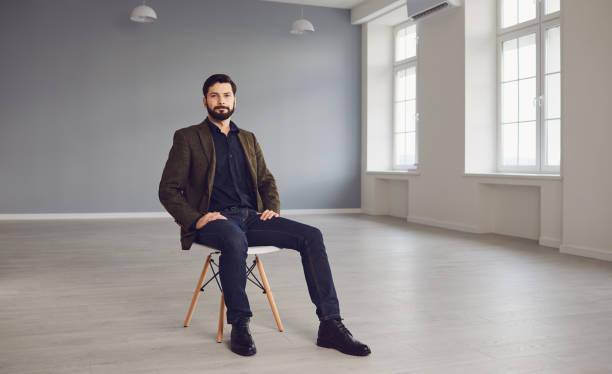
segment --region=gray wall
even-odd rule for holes
[[[288,33],[292,22],[298,18],[300,6],[249,0],[204,0],[148,1],[158,12],[159,22],[143,25],[130,22],[127,16],[138,1],[110,0],[68,0],[46,1],[3,0],[0,5],[0,213],[128,212],[164,210],[156,197],[159,180],[176,129],[200,122],[205,116],[200,94],[203,79],[212,73],[226,72],[238,83],[236,124],[257,134],[268,165],[278,182],[282,209],[319,208],[360,208],[360,27],[350,25],[349,10],[304,6],[304,15],[314,23],[317,32],[299,38]]]

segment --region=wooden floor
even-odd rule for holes
[[[177,226],[170,219],[0,222],[0,373],[301,373],[612,373],[612,263],[561,254],[555,249],[538,246],[534,241],[495,235],[469,234],[410,224],[398,218],[336,214],[287,217],[319,227],[323,232],[346,326],[373,350],[369,357],[351,357],[315,345],[318,322],[309,299],[298,253],[288,250],[262,256],[285,330],[278,332],[264,295],[250,283],[247,287],[254,315],[250,324],[259,353],[252,357],[237,356],[228,349],[230,327],[226,327],[224,344],[215,343],[219,294],[213,287],[203,293],[189,328],[181,326],[206,255],[200,251],[180,251]]]

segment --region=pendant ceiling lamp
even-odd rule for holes
[[[292,27],[290,33],[296,35],[302,35],[302,34],[315,31],[314,28],[313,24],[308,20],[303,17],[303,8],[301,8],[301,12],[300,16],[301,18],[295,21],[292,25]]]
[[[150,7],[144,3],[138,6],[133,9],[130,16],[130,20],[135,22],[142,23],[149,23],[153,22],[157,19],[157,15],[154,9]]]

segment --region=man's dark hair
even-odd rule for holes
[[[235,95],[237,90],[237,86],[236,85],[228,75],[224,74],[214,74],[207,78],[203,86],[203,93],[205,98],[207,94],[209,89],[212,85],[213,85],[217,83],[230,83],[234,94]]]

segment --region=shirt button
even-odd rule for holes
[[[232,157],[231,153],[229,157],[232,158]]]

